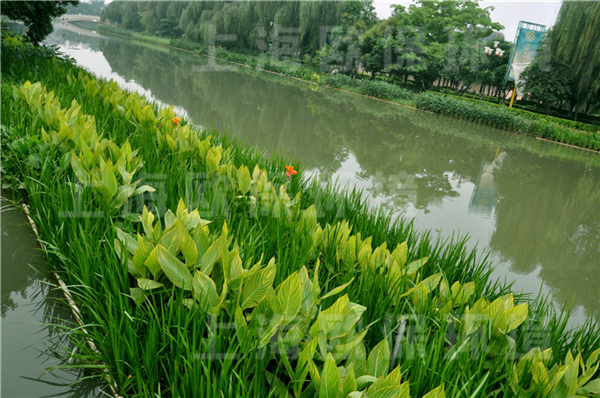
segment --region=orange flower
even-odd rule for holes
[[[181,119],[176,117],[176,118],[173,119],[173,121],[176,127],[177,125],[178,127],[180,120],[181,122]]]
[[[286,170],[286,176],[288,180],[289,180],[292,175],[296,175],[297,173],[298,172],[293,169],[293,166],[285,166]]]

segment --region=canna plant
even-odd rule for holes
[[[120,148],[113,142],[102,137],[97,132],[94,118],[81,112],[81,106],[74,100],[68,109],[62,108],[59,100],[39,82],[32,84],[28,81],[19,88],[13,86],[13,95],[16,100],[23,100],[32,111],[36,111],[49,131],[42,126],[40,130],[42,141],[58,148],[67,153],[72,168],[79,181],[84,187],[92,186],[99,192],[104,202],[116,209],[124,205],[129,198],[145,192],[154,192],[153,188],[146,185],[138,187],[139,181],[132,182],[133,177],[143,164],[141,158],[137,156],[137,150],[133,152],[131,146],[127,140]]]
[[[510,386],[516,397],[549,398],[586,397],[598,396],[600,392],[600,378],[592,379],[598,372],[600,365],[600,349],[593,352],[585,362],[580,352],[574,359],[571,351],[568,351],[563,365],[554,364],[552,368],[548,369],[547,365],[553,357],[551,348],[543,351],[536,347],[530,351],[515,364]]]
[[[514,351],[516,343],[509,333],[523,324],[529,315],[529,307],[526,303],[515,306],[513,294],[508,294],[498,298],[491,303],[485,298],[481,298],[471,306],[467,306],[459,319],[450,314],[459,332],[459,343],[450,349],[449,355],[456,355],[462,350],[477,348],[473,346],[482,342],[477,340],[483,335],[487,336],[487,345],[484,352],[490,360],[511,356]]]
[[[100,193],[105,202],[116,208],[121,208],[129,198],[145,192],[154,192],[154,188],[147,185],[138,186],[140,180],[132,182],[133,176],[142,167],[143,163],[137,155],[137,150],[133,152],[128,140],[119,148],[114,142],[97,137],[88,144],[80,140],[78,153],[72,150],[70,159],[71,165],[79,181],[84,187],[92,186]]]
[[[259,216],[267,216],[272,215],[276,217],[283,216],[290,222],[299,218],[300,214],[300,210],[301,192],[297,193],[293,200],[287,193],[287,183],[280,185],[278,191],[274,181],[269,181],[267,170],[263,169],[256,165],[251,175],[249,169],[244,165],[236,169],[232,164],[227,169],[230,185],[233,186],[238,200],[244,200],[250,203],[250,216],[255,218]]]

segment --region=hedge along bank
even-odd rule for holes
[[[409,106],[416,106],[420,109],[455,117],[521,133],[531,134],[552,141],[594,150],[600,149],[600,134],[595,126],[507,107],[473,99],[459,98],[453,96],[429,92],[425,93],[415,93],[409,90],[384,81],[355,79],[345,75],[324,74],[312,68],[300,66],[296,63],[275,61],[268,57],[259,57],[236,53],[223,48],[212,48],[181,39],[171,40],[108,26],[102,26],[98,29],[107,33],[121,35],[193,52],[199,55],[209,55],[225,61],[232,62],[255,69],[263,70],[331,87],[337,89],[341,89]]]
[[[194,396],[203,395],[386,396],[452,396],[495,391],[504,396],[514,396],[522,389],[543,397],[549,381],[534,375],[533,369],[545,369],[554,386],[590,396],[596,384],[598,352],[590,350],[599,343],[588,330],[571,336],[561,335],[565,325],[555,318],[542,324],[534,317],[543,313],[537,305],[533,310],[505,290],[488,286],[486,275],[454,246],[444,254],[413,242],[392,244],[395,234],[382,238],[362,236],[373,225],[358,216],[324,225],[318,222],[320,209],[303,197],[296,175],[285,176],[281,162],[269,162],[224,141],[220,142],[176,119],[172,109],[156,110],[138,96],[120,91],[115,83],[99,82],[66,63],[43,61],[33,73],[56,90],[54,95],[41,84],[17,84],[13,90],[3,81],[3,113],[10,116],[4,132],[11,146],[2,163],[25,190],[41,234],[48,243],[48,256],[70,284],[91,327],[90,334],[101,351],[100,356],[81,346],[77,358],[83,363],[105,362],[124,395]],[[137,181],[144,171],[167,174],[168,210],[159,214],[144,207],[139,215],[122,211],[139,197],[153,198],[151,184]],[[204,200],[210,204],[225,200],[231,211],[214,215],[212,224],[200,215],[205,208],[191,210],[186,203],[198,201],[186,184],[186,171],[205,173]],[[518,361],[513,350],[523,344],[522,330],[533,325],[547,325],[553,350],[534,350]],[[60,217],[60,209],[73,209],[77,202],[81,212],[94,212],[94,217]],[[422,356],[413,351],[415,334],[408,333],[418,327],[424,348]],[[568,353],[581,335],[584,361]],[[107,141],[90,120],[112,132]],[[446,341],[450,328],[457,331],[454,342]],[[119,191],[132,200],[117,201]],[[486,342],[476,337],[484,331],[489,338]]]

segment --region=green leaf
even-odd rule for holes
[[[116,228],[117,235],[118,239],[122,242],[125,248],[132,254],[134,254],[138,249],[138,242],[134,237],[118,228]]]
[[[198,250],[196,244],[193,239],[185,229],[182,226],[179,231],[179,236],[180,240],[179,243],[180,249],[182,253],[185,258],[187,266],[195,266],[198,256]]]
[[[200,271],[195,271],[193,279],[193,290],[195,299],[199,302],[200,307],[203,309],[210,309],[215,306],[219,303],[219,297],[217,293],[216,286],[213,280],[209,277],[204,274]]]
[[[255,306],[267,296],[268,289],[272,286],[276,272],[276,266],[273,264],[266,267],[247,280],[241,288],[239,300],[240,307],[243,309],[251,308]]]
[[[310,332],[313,337],[317,337],[320,331],[324,332],[327,337],[332,338],[328,335],[335,329],[337,325],[343,321],[344,316],[348,311],[350,302],[348,296],[344,295],[337,300],[331,307],[321,312],[312,326]]]
[[[176,223],[174,228],[164,234],[160,239],[158,243],[159,244],[167,249],[171,254],[176,255],[179,248],[180,238],[180,230],[176,227],[177,223]]]
[[[347,363],[352,365],[353,370],[354,368],[354,374],[359,377],[365,375],[367,372],[367,354],[365,350],[365,345],[361,342],[356,345],[350,354]]]
[[[351,364],[347,370],[346,369],[346,374],[343,381],[343,392],[342,397],[346,397],[352,392],[357,390],[357,382],[355,376],[354,370],[352,365]]]
[[[237,304],[235,311],[234,319],[235,323],[236,335],[241,346],[243,352],[247,352],[251,350],[253,336],[252,336],[247,324],[241,308]]]
[[[246,166],[241,166],[237,171],[237,177],[239,188],[242,194],[242,195],[246,195],[249,191],[251,187],[251,178],[249,170]]]
[[[287,323],[294,319],[301,307],[303,294],[302,293],[302,289],[300,277],[298,276],[298,272],[295,272],[278,286],[275,292],[282,309],[282,315],[286,318],[283,322]]]
[[[153,213],[148,211],[147,207],[144,204],[143,212],[140,218],[144,230],[147,236],[151,239],[153,239],[153,229],[154,215]]]
[[[134,190],[131,196],[135,196],[141,194],[145,192],[155,192],[155,189],[152,187],[148,185],[143,185]]]
[[[356,381],[358,390],[362,390],[366,387],[376,382],[377,378],[374,377],[369,375],[365,375],[358,377]]]
[[[197,262],[196,267],[200,269],[204,274],[209,275],[212,271],[214,265],[221,255],[221,239],[218,239],[209,247],[203,255]]]
[[[369,355],[367,363],[367,373],[378,378],[387,375],[390,365],[390,354],[389,345],[387,339],[383,339],[377,346],[376,345]]]
[[[146,290],[151,290],[163,287],[163,284],[150,279],[140,278],[141,279],[137,279],[138,285],[141,289]]]
[[[154,247],[154,248],[150,253],[144,262],[144,266],[148,268],[154,277],[155,279],[159,276],[161,272],[161,268],[160,263],[158,259],[158,252],[157,247]]]
[[[138,288],[130,288],[130,294],[137,305],[141,305],[145,299],[146,297],[146,292],[144,289]]]
[[[303,318],[309,318],[313,309],[314,299],[312,292],[313,286],[305,266],[303,266],[299,272],[299,277],[301,281],[303,297],[301,309]]]
[[[332,355],[328,353],[321,376],[321,382],[319,394],[319,398],[339,398],[342,392],[342,384],[341,377],[337,368],[336,363]]]
[[[329,292],[320,298],[319,301],[321,301],[327,298],[337,294],[341,292],[353,282],[354,278],[353,277],[350,281],[344,284],[333,289]]]
[[[392,256],[395,262],[402,268],[405,264],[407,260],[408,250],[407,244],[406,241],[398,245],[394,251],[392,252]]]
[[[586,384],[585,386],[581,387],[577,390],[577,394],[580,395],[587,394],[585,395],[594,394],[600,394],[600,379],[595,379]]]
[[[423,396],[423,398],[446,398],[446,395],[444,389],[444,384],[441,385]]]
[[[110,161],[108,161],[105,167],[101,170],[102,174],[102,184],[104,188],[106,188],[105,198],[107,201],[111,199],[116,195],[118,187],[118,183],[112,170],[112,165]]]
[[[80,160],[73,151],[71,154],[71,159],[70,163],[78,179],[83,186],[89,185],[90,181],[90,177],[88,173],[84,168]]]
[[[171,228],[177,219],[176,215],[169,209],[165,214],[164,217],[165,230],[167,230]]]
[[[521,304],[506,311],[503,315],[505,325],[502,326],[506,327],[501,331],[510,331],[515,329],[518,327],[526,320],[529,313],[528,304]]]
[[[164,247],[160,245],[157,245],[158,253],[157,251],[158,260],[163,271],[169,280],[177,287],[187,290],[192,290],[193,286],[193,282],[192,277],[187,267],[173,255]]]
[[[116,209],[120,208],[128,199],[132,194],[134,190],[134,185],[124,185],[118,187],[115,200],[113,206]]]

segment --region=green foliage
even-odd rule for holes
[[[522,72],[521,79],[524,81],[519,86],[523,88],[529,98],[535,101],[542,102],[548,112],[552,104],[563,101],[565,99],[571,99],[573,95],[574,87],[573,73],[569,65],[559,61],[554,60],[547,62],[543,57],[539,57]]]
[[[452,116],[478,123],[486,124],[496,127],[534,135],[550,140],[596,150],[600,149],[600,135],[572,130],[570,121],[553,118],[545,118],[544,116],[524,111],[509,108],[499,105],[481,103],[480,101],[461,99],[449,96],[444,96],[429,93],[417,96],[417,108]]]
[[[600,350],[593,351],[585,362],[580,351],[575,359],[570,351],[568,351],[563,365],[555,364],[549,369],[548,365],[552,357],[552,348],[542,351],[538,348],[529,352],[514,365],[513,377],[511,381],[511,388],[516,396],[545,397],[590,397],[600,395],[600,379],[592,377],[597,374],[600,364]]]
[[[58,1],[2,1],[1,6],[2,15],[4,15],[11,19],[21,21],[28,26],[27,36],[30,41],[35,44],[39,43],[49,34],[53,31],[52,19],[61,16],[67,12],[66,6],[70,5],[77,6],[80,2],[77,0],[62,0]]]
[[[588,103],[593,100],[597,101],[600,93],[600,4],[596,2],[572,2],[564,1],[561,5],[556,22],[551,33],[552,56],[566,63],[570,64],[576,85],[576,91],[580,99]]]

